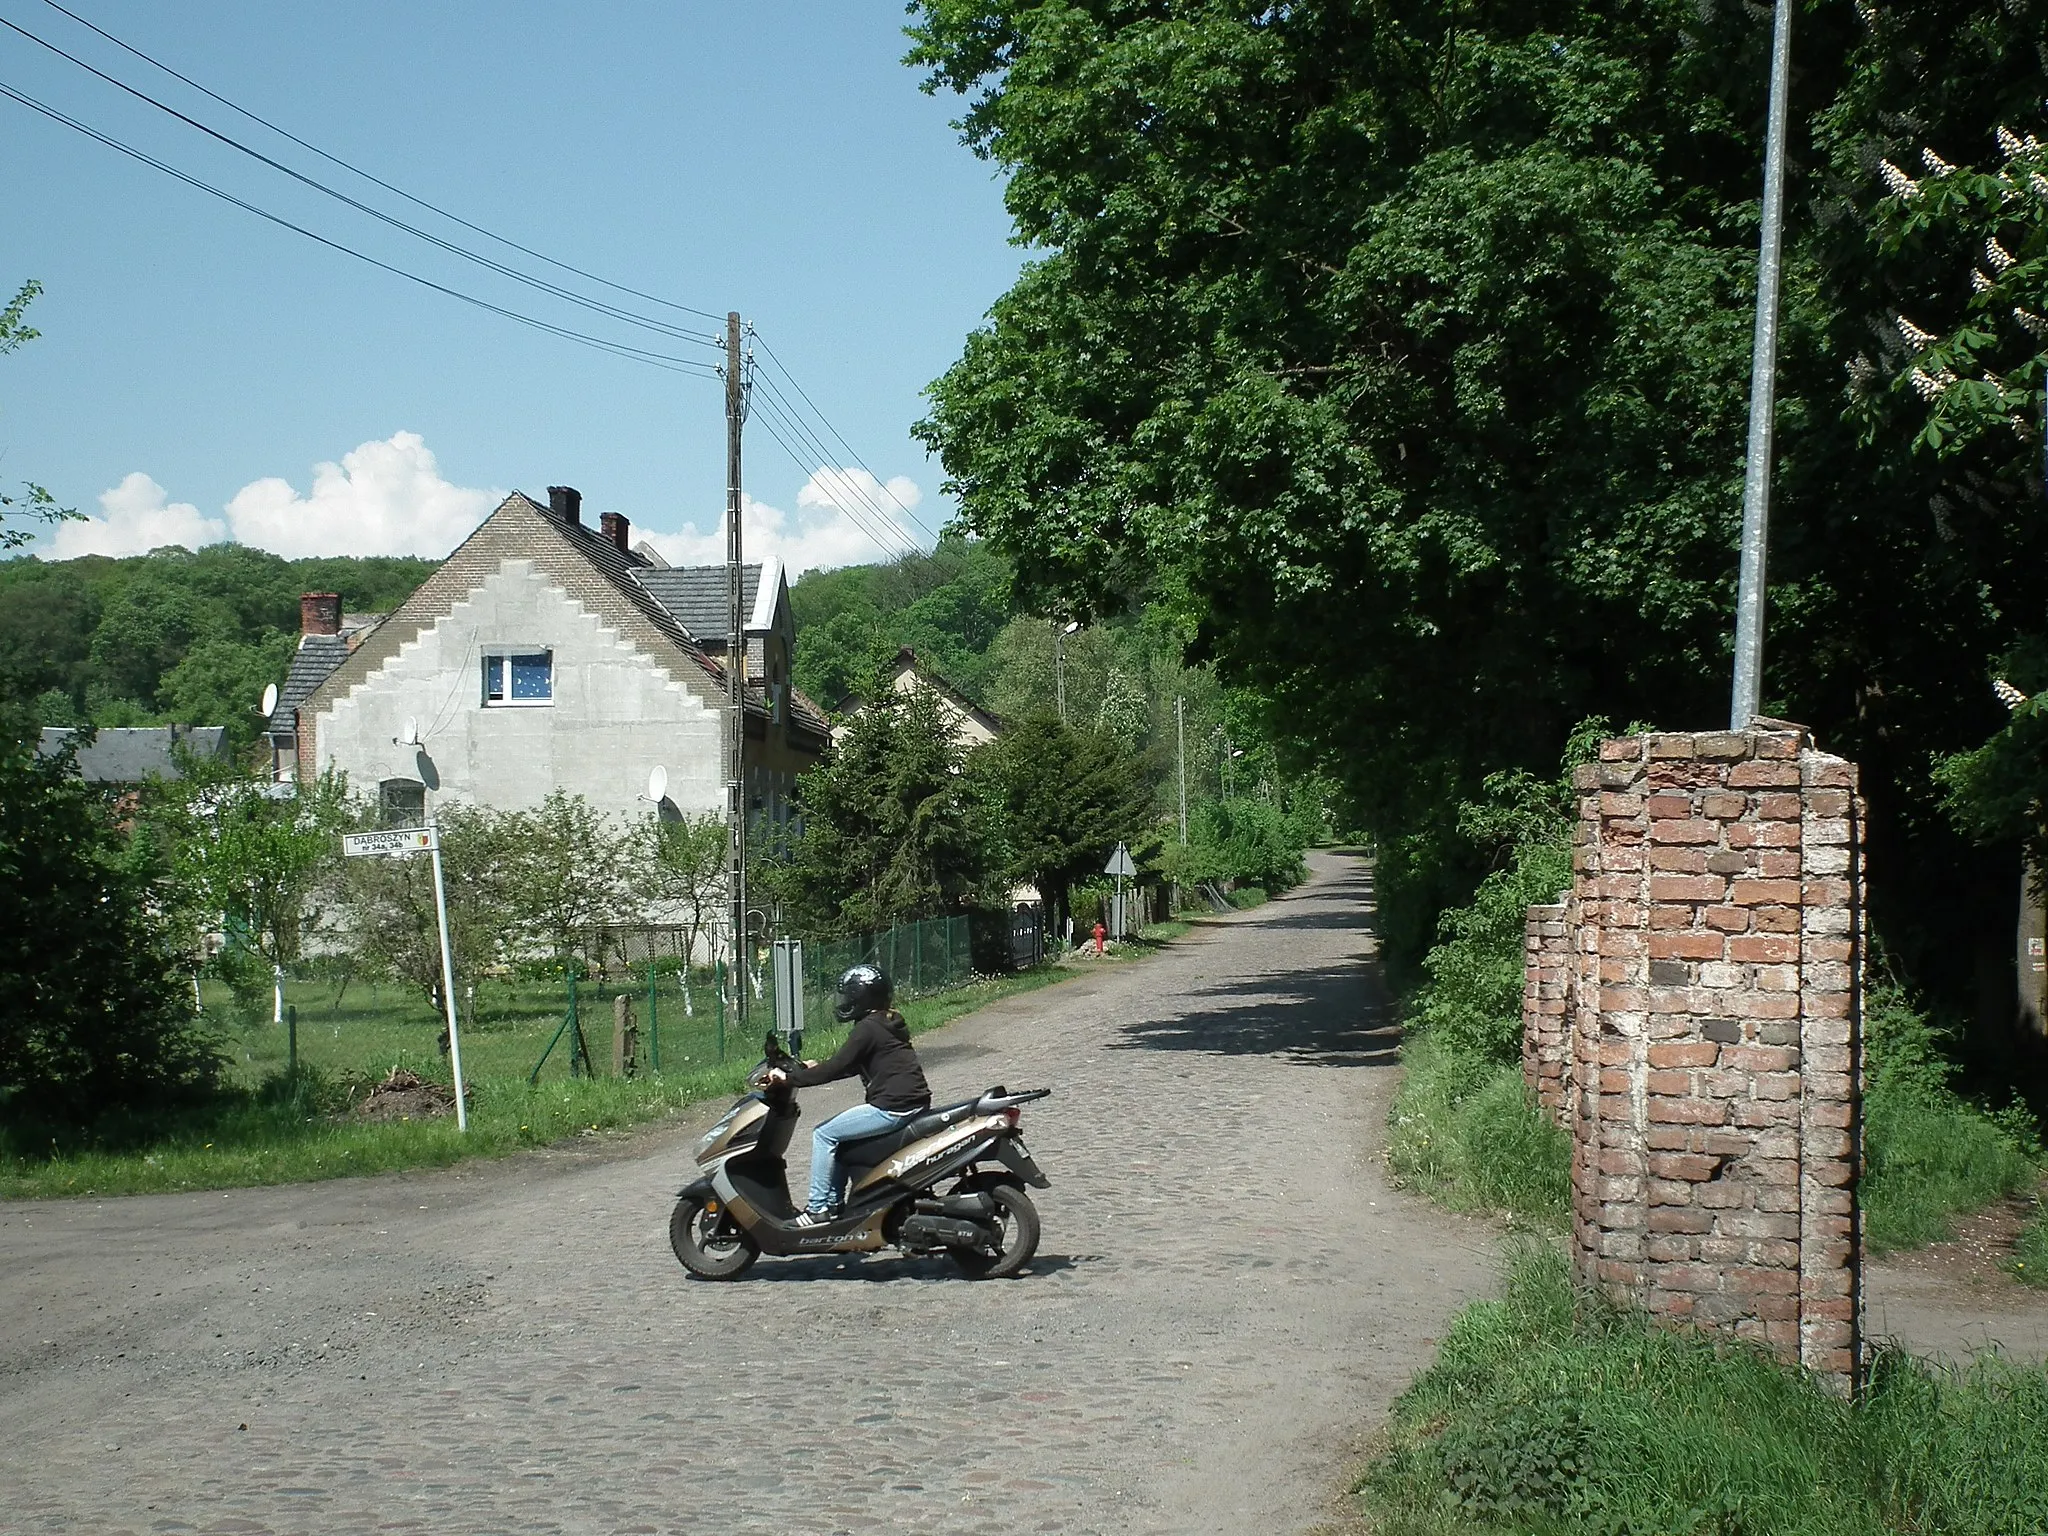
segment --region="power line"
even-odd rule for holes
[[[859,456],[844,436],[815,403],[766,340],[756,330],[755,337],[766,355],[840,445],[883,489],[896,504],[903,514],[936,541],[940,535],[918,517]],[[773,392],[773,380],[765,380]]]
[[[704,336],[579,293],[445,239],[313,178],[123,81],[2,16],[0,25],[35,43],[107,83],[246,156],[365,215],[508,278],[588,310],[680,340],[713,347],[718,343]]]
[[[759,381],[767,387],[760,399],[764,409],[776,411],[791,434],[817,458],[817,466],[820,471],[838,476],[843,487],[857,497],[877,519],[907,543],[911,551],[922,553],[915,540],[904,536],[889,511],[869,489],[854,478],[852,471],[839,467],[834,456],[769,379],[762,375]],[[885,486],[881,486],[884,493],[910,519],[908,508]],[[871,469],[861,465],[871,480],[881,484]]]
[[[841,470],[836,470],[827,455],[822,455],[812,435],[771,395],[757,396],[763,425],[803,471],[814,476],[819,471],[840,476],[845,487],[854,494],[850,500],[835,502],[835,506],[889,553],[900,557],[923,552],[916,542],[897,525],[866,490]],[[777,429],[778,425],[816,458],[815,465]]]
[[[715,378],[717,370],[712,364],[651,351],[565,328],[482,299],[387,262],[307,228],[189,174],[0,82],[0,94],[54,121],[188,185],[323,246],[421,286],[528,327],[631,360],[672,371]]]
[[[712,321],[723,321],[723,316],[620,284],[542,253],[466,219],[426,199],[420,197],[316,145],[205,86],[53,0],[44,0],[45,4],[119,48],[240,115],[317,156],[421,208],[510,249],[614,291]]]

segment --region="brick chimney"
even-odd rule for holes
[[[301,618],[302,636],[332,636],[340,633],[342,610],[341,597],[335,593],[306,593],[301,596]]]
[[[614,512],[604,512],[600,518],[601,529],[605,537],[611,541],[621,553],[629,551],[630,524],[628,519],[622,514]]]
[[[581,493],[575,488],[564,486],[549,486],[548,491],[550,511],[558,518],[568,523],[580,525]]]

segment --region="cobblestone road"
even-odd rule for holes
[[[0,1206],[0,1532],[990,1532],[1291,1532],[1317,1527],[1357,1442],[1419,1365],[1451,1310],[1489,1284],[1488,1232],[1389,1191],[1377,1160],[1394,1058],[1369,955],[1367,871],[1357,861],[1322,856],[1307,888],[1140,962],[1000,1004],[921,1042],[939,1096],[960,1098],[993,1082],[1052,1085],[1056,1097],[1026,1111],[1027,1138],[1050,1177],[1040,1260],[1019,1280],[971,1285],[934,1260],[765,1260],[739,1285],[690,1283],[667,1251],[665,1220],[692,1127],[665,1131],[608,1153],[557,1152],[429,1174],[204,1195]],[[843,1090],[805,1095],[806,1124],[851,1100]]]

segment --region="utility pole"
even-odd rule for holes
[[[742,433],[747,404],[741,352],[741,320],[738,312],[728,312],[726,327],[725,399],[727,426],[727,560],[728,612],[726,660],[728,831],[729,835],[728,892],[734,1018],[744,1030],[747,1009],[745,824],[744,721],[746,646],[742,559]]]
[[[1769,503],[1773,453],[1775,368],[1782,259],[1782,226],[1792,0],[1776,0],[1767,126],[1759,267],[1753,343],[1751,410],[1746,458],[1730,729],[1745,731],[1760,712]]]
[[[1176,697],[1176,719],[1179,796],[1179,839],[1182,846],[1186,846],[1188,839],[1187,785],[1186,772],[1184,695]]]

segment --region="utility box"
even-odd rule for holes
[[[803,948],[801,939],[781,938],[774,941],[772,953],[772,969],[775,1027],[790,1043],[792,1053],[800,1051],[805,1015]]]

